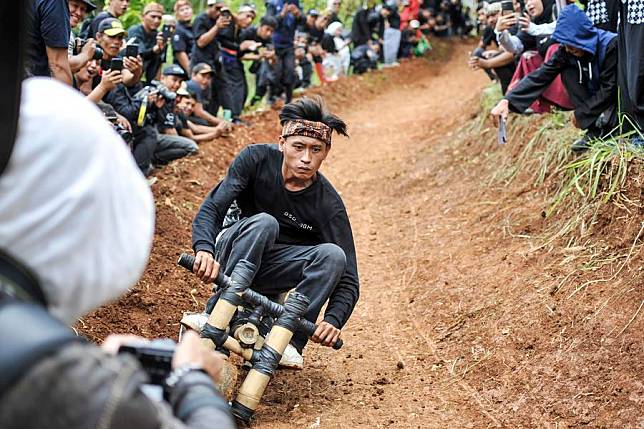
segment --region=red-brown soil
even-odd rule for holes
[[[356,240],[361,281],[361,299],[342,335],[346,346],[338,352],[310,344],[305,353],[305,370],[298,372],[280,372],[271,383],[256,416],[255,428],[392,427],[403,428],[452,427],[642,427],[644,423],[644,314],[636,314],[644,298],[644,276],[641,240],[635,243],[644,215],[642,205],[643,170],[633,176],[629,195],[639,209],[608,208],[598,220],[592,242],[599,253],[617,256],[587,269],[578,269],[589,256],[585,249],[558,243],[555,247],[538,249],[540,233],[558,219],[543,219],[544,192],[516,181],[508,187],[490,185],[490,173],[503,166],[490,163],[488,153],[506,151],[511,155],[522,142],[517,140],[504,147],[490,144],[494,134],[468,135],[456,131],[476,115],[480,90],[488,83],[484,74],[466,68],[466,44],[451,44],[440,61],[413,60],[396,69],[343,80],[311,92],[324,95],[331,108],[349,122],[352,139],[337,138],[322,170],[341,193],[349,210]],[[242,146],[254,142],[274,142],[279,131],[276,112],[268,111],[251,117],[254,126],[236,131],[233,137],[202,145],[200,155],[171,164],[160,172],[153,188],[157,204],[156,236],[149,267],[136,288],[117,303],[101,308],[77,324],[83,333],[98,341],[111,332],[131,332],[149,337],[176,336],[181,312],[201,310],[210,290],[174,264],[179,253],[190,249],[190,222],[203,197],[221,178],[229,161]],[[573,290],[591,279],[595,281],[572,295]]]

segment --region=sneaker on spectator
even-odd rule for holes
[[[638,136],[632,138],[631,140],[631,144],[636,147],[644,149],[644,139],[643,137],[638,135]]]
[[[589,149],[590,145],[586,139],[586,137],[584,137],[574,142],[571,147],[571,150],[576,153],[580,153],[585,151]]]
[[[285,350],[279,363],[280,368],[281,367],[299,370],[303,369],[303,356],[299,353],[295,347],[290,344],[288,344]]]

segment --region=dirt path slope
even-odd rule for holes
[[[394,86],[376,97],[349,109],[336,106],[351,126],[351,141],[337,140],[323,170],[343,196],[349,210],[357,243],[362,297],[344,333],[347,348],[338,353],[309,346],[305,372],[279,375],[266,396],[266,404],[258,414],[257,427],[342,427],[453,428],[472,427],[567,427],[587,424],[620,427],[642,424],[641,333],[612,346],[592,337],[592,326],[574,334],[578,320],[544,298],[549,287],[559,281],[558,272],[544,276],[544,268],[553,261],[528,254],[525,240],[513,240],[495,214],[517,208],[512,204],[489,211],[490,198],[471,164],[463,165],[457,160],[473,148],[453,140],[454,130],[473,115],[482,87],[489,83],[482,73],[473,73],[465,65],[466,46],[457,46],[447,63],[412,79],[411,84]],[[613,324],[598,327],[607,332]],[[619,318],[620,327],[629,319]]]
[[[534,191],[488,188],[481,141],[457,141],[457,129],[475,115],[481,90],[489,82],[483,73],[470,71],[466,65],[467,44],[448,44],[447,60],[427,64],[423,59],[402,65],[400,69],[344,80],[312,92],[324,94],[334,110],[350,124],[351,140],[337,138],[323,171],[345,199],[356,239],[361,285],[361,299],[343,334],[346,346],[338,352],[312,345],[306,349],[306,369],[299,372],[279,372],[269,387],[255,418],[254,428],[314,428],[577,427],[642,427],[644,402],[642,317],[635,319],[627,331],[620,333],[644,298],[643,271],[634,281],[593,286],[568,300],[548,292],[566,276],[559,264],[561,256],[530,251],[529,228],[541,223],[541,197]],[[153,187],[157,204],[157,229],[151,261],[141,282],[123,299],[84,318],[77,328],[98,341],[109,332],[132,332],[151,337],[176,335],[181,310],[200,310],[210,292],[192,276],[173,266],[177,254],[189,248],[191,220],[203,196],[217,183],[234,154],[246,143],[273,141],[278,131],[275,111],[253,118],[254,127],[237,130],[233,139],[202,146],[200,155],[173,163],[159,173],[159,183]]]

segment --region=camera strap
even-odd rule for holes
[[[146,117],[148,101],[147,94],[146,96],[142,101],[141,107],[140,107],[138,116],[137,121],[137,123],[138,127],[142,127],[144,123]]]
[[[84,341],[81,337],[76,336],[72,330],[59,320],[53,317],[46,309],[44,296],[36,278],[28,269],[0,249],[0,337],[2,345],[0,349],[0,398],[34,365],[66,344],[76,341]]]

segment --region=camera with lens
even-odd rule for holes
[[[116,120],[118,119],[114,111],[110,111],[108,112],[104,112],[106,118],[110,123],[115,131],[130,148],[132,148],[133,142],[133,136],[131,132]]]
[[[129,146],[131,146],[133,142],[133,138],[132,133],[128,130],[122,125],[118,123],[113,125],[114,129],[117,133],[124,141]]]
[[[152,94],[157,94],[164,98],[168,102],[173,102],[176,98],[176,94],[170,90],[160,82],[156,80],[152,80],[149,85],[138,92],[133,96],[137,100],[142,100],[146,98]]]
[[[171,91],[165,86],[160,82],[154,79],[151,83],[152,88],[153,87],[157,90],[158,94],[164,98],[167,102],[171,102],[175,100],[176,98],[176,93],[175,93]]]
[[[137,359],[148,376],[150,383],[144,391],[149,396],[160,399],[167,396],[167,391],[166,380],[172,369],[172,360],[176,346],[175,342],[167,338],[165,339],[157,339],[147,343],[135,343],[122,345],[117,352],[120,354],[128,354]]]
[[[75,40],[74,47],[74,54],[77,55],[80,53],[84,45],[86,44],[87,40],[79,37],[78,36]],[[104,51],[101,47],[97,45],[95,48],[93,57],[90,59],[94,60],[98,60],[102,59],[104,55]]]

